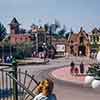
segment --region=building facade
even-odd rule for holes
[[[100,29],[94,28],[91,32],[89,36],[90,37],[89,40],[90,38],[90,42],[91,52],[90,50],[91,54],[91,55],[96,54],[97,54],[97,53],[100,49]]]
[[[91,49],[91,45],[92,41],[91,42],[90,44],[90,40],[92,40],[92,37],[93,36],[87,35],[89,34],[85,32],[81,26],[80,31],[81,32],[75,33],[73,33],[69,34],[68,39],[64,37],[55,37],[51,32],[51,34],[47,31],[46,31],[44,27],[40,26],[37,26],[33,24],[31,27],[31,34],[27,34],[27,33],[24,34],[20,32],[20,25],[18,21],[17,22],[16,18],[13,18],[13,19],[9,25],[10,25],[10,33],[11,31],[10,40],[12,44],[14,44],[28,41],[32,41],[34,46],[34,48],[37,52],[40,51],[44,44],[47,46],[48,45],[52,45],[55,49],[57,52],[62,53],[63,53],[63,54],[67,52],[67,53],[72,54],[78,56],[80,55],[85,56],[90,56]],[[98,39],[97,40],[98,42]]]
[[[32,39],[31,35],[26,33],[23,33],[20,28],[20,25],[16,18],[13,18],[10,24],[9,23],[10,29],[10,43],[13,45],[17,44],[17,43],[30,42]]]
[[[67,52],[71,54],[77,56],[81,56],[79,55],[84,56],[88,56],[89,58],[90,54],[90,44],[88,34],[84,31],[82,27],[81,26],[80,31],[79,33],[74,33],[69,35],[67,42],[67,45],[66,48],[67,46],[66,51]]]

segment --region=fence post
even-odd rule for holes
[[[17,63],[15,58],[13,58],[12,61],[12,68],[13,72],[13,76],[17,81]],[[18,100],[18,91],[17,84],[15,80],[13,80],[13,98],[14,100]]]

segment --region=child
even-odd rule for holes
[[[78,68],[76,66],[75,68],[75,75],[77,76],[79,72]]]

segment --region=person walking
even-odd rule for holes
[[[72,61],[70,64],[71,69],[70,67],[70,73],[73,75],[75,67],[75,63]]]
[[[80,73],[83,74],[84,72],[84,66],[83,62],[81,62],[80,67]]]
[[[79,70],[76,66],[75,68],[75,75],[77,76],[79,74]]]

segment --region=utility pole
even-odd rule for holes
[[[50,25],[49,35],[50,33],[50,45],[52,45],[52,27]]]
[[[12,68],[13,72],[13,76],[17,81],[17,63],[15,58],[13,58],[12,61]],[[15,80],[13,80],[13,98],[14,100],[18,100],[18,91],[17,84]]]
[[[10,60],[12,56],[12,46],[10,42]]]
[[[4,63],[4,44],[2,47],[2,63]]]
[[[36,53],[38,53],[38,33],[39,32],[35,33],[36,43]]]

